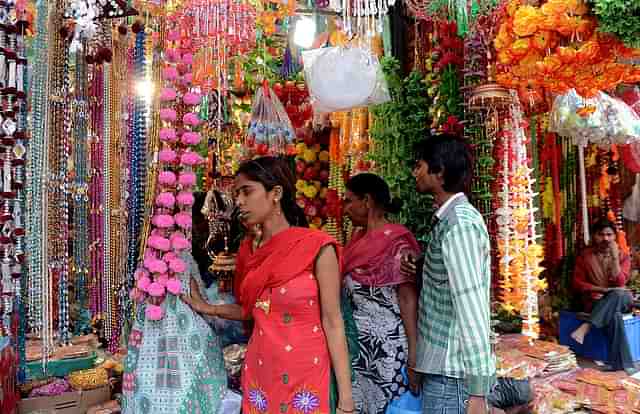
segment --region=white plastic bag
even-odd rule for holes
[[[635,183],[633,187],[631,195],[630,195],[625,199],[623,207],[623,217],[627,220],[634,222],[640,221],[640,174],[635,174]]]
[[[228,390],[222,400],[220,409],[218,414],[240,414],[241,410],[242,400],[242,396],[230,390]]]
[[[317,112],[331,112],[349,110],[354,108],[384,103],[390,100],[388,88],[377,57],[367,50],[355,47],[330,47],[316,49],[302,52],[305,76],[308,85],[314,108]]]
[[[571,90],[555,99],[550,117],[549,129],[561,135],[574,138],[576,145],[585,145],[589,143],[600,144],[625,144],[640,141],[640,117],[625,103],[600,91],[594,98],[584,98],[577,94],[575,90]]]

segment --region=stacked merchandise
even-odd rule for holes
[[[40,340],[31,340],[27,342],[26,351],[26,381],[20,388],[22,399],[19,404],[19,412],[26,413],[42,410],[47,412],[54,410],[74,409],[78,412],[92,412],[96,406],[118,408],[118,402],[111,400],[111,385],[122,375],[122,354],[107,358],[100,348],[97,337],[93,334],[71,338],[70,345],[56,348],[48,356],[47,371],[42,370],[42,344]]]
[[[498,375],[520,378],[546,377],[577,368],[577,361],[574,353],[567,347],[550,342],[539,340],[532,340],[522,335],[505,335],[500,338],[496,350],[498,361]]]

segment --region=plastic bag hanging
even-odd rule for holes
[[[314,109],[318,112],[332,112],[348,110],[353,108],[383,103],[389,101],[390,97],[385,78],[378,60],[371,52],[360,48],[329,47],[302,52],[305,76],[309,89]]]
[[[288,149],[295,137],[295,134],[291,122],[283,106],[273,91],[265,81],[262,87],[257,89],[254,99],[249,127],[246,142],[247,149],[250,153],[249,156],[281,155],[287,153]]]
[[[624,144],[640,141],[640,117],[625,103],[600,91],[594,98],[583,98],[573,89],[556,98],[551,112],[549,129],[561,135],[573,138],[576,145],[584,145],[588,143],[601,144]]]

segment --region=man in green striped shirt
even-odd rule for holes
[[[487,398],[495,381],[495,360],[490,343],[490,243],[486,227],[481,215],[469,202],[462,192],[471,176],[472,163],[468,148],[464,142],[453,136],[436,136],[425,140],[419,147],[417,161],[413,172],[418,193],[432,193],[439,208],[435,214],[432,230],[427,239],[422,279],[423,283],[419,301],[417,358],[414,371],[421,374],[424,399],[424,413],[469,414],[488,413]]]

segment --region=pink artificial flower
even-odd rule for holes
[[[161,101],[166,102],[172,101],[176,99],[177,95],[177,93],[175,89],[171,88],[164,88],[162,89],[160,97]]]
[[[185,271],[186,269],[186,265],[184,261],[183,260],[179,258],[175,258],[169,262],[169,269],[175,273],[181,273]]]
[[[181,137],[181,142],[186,145],[196,145],[200,142],[201,138],[200,134],[196,132],[184,132]]]
[[[171,128],[161,128],[159,134],[160,141],[161,140],[167,142],[173,142],[177,141],[177,137],[175,129]]]
[[[187,105],[197,105],[199,104],[201,100],[201,96],[199,94],[191,92],[187,92],[183,97],[183,102]]]
[[[150,296],[156,297],[160,297],[164,295],[165,293],[165,287],[160,284],[156,282],[152,282],[149,286],[147,290]]]
[[[199,125],[201,121],[196,113],[190,112],[191,113],[186,113],[183,117],[183,123],[187,125],[192,126],[194,127]]]
[[[168,280],[166,288],[172,294],[177,295],[181,292],[182,286],[181,281],[175,278],[173,278]]]
[[[183,153],[180,160],[181,164],[189,166],[192,166],[200,164],[203,161],[201,156],[195,152],[189,151]]]
[[[170,163],[175,161],[177,157],[177,153],[171,149],[164,149],[159,152],[159,160],[164,163]]]
[[[182,63],[186,65],[191,65],[193,62],[193,55],[189,53],[186,53],[182,55]]]
[[[180,227],[184,229],[190,229],[192,226],[192,216],[188,213],[184,212],[180,212],[182,213],[179,213],[174,216],[176,224]]]
[[[159,283],[161,285],[166,287],[167,282],[169,277],[167,273],[164,273],[159,275],[154,278],[155,282]]]
[[[165,57],[167,61],[174,63],[179,59],[179,54],[177,50],[169,48],[165,50]]]
[[[190,247],[191,246],[191,242],[187,239],[184,236],[181,232],[175,232],[171,235],[170,239],[173,250],[177,251],[181,251],[186,249]]]
[[[161,185],[170,186],[174,185],[176,182],[176,176],[173,172],[169,171],[162,171],[161,173],[160,171],[158,178],[159,182]]]
[[[157,236],[151,236],[148,240],[148,244],[152,247],[158,250],[165,252],[170,250],[171,246],[171,244],[169,240],[163,237]]]
[[[137,281],[136,285],[138,289],[144,292],[147,292],[148,287],[150,286],[151,282],[150,278],[145,276],[137,280]]]
[[[175,67],[169,66],[168,66],[163,69],[163,77],[164,79],[169,81],[173,81],[178,77],[178,73]]]
[[[193,81],[193,75],[190,71],[189,73],[187,73],[182,77],[182,81],[183,85],[190,85]]]
[[[177,114],[175,110],[171,108],[164,108],[160,109],[160,119],[166,122],[172,122],[176,121],[177,117]]]
[[[157,196],[156,200],[156,204],[159,206],[170,209],[174,207],[176,200],[175,196],[172,193],[168,192],[162,192]]]
[[[165,273],[167,270],[167,265],[163,260],[157,259],[149,259],[144,261],[145,266],[150,272],[155,273]]]
[[[174,252],[168,252],[163,256],[163,260],[167,263],[171,263],[170,262],[178,257]]]
[[[195,173],[191,172],[184,172],[179,175],[179,184],[183,186],[184,187],[189,187],[195,185],[196,181],[196,177]]]
[[[144,293],[139,289],[135,287],[130,291],[129,296],[131,300],[137,303],[141,303],[144,298]]]
[[[167,39],[170,41],[176,41],[180,39],[180,32],[177,30],[170,30],[167,35]]]
[[[167,228],[171,227],[175,224],[175,220],[174,219],[171,215],[163,214],[158,214],[154,216],[153,215],[152,222],[156,227],[163,228]]]
[[[176,199],[180,206],[192,206],[194,203],[194,198],[193,193],[186,191],[182,191],[177,195]]]
[[[141,278],[142,277],[149,276],[149,272],[145,269],[141,267],[135,271],[134,276],[136,280]],[[172,236],[172,242],[173,240],[173,234]],[[174,234],[175,236],[175,233]]]
[[[164,313],[163,309],[159,306],[150,304],[147,304],[145,311],[145,315],[147,319],[157,321],[162,319]]]

